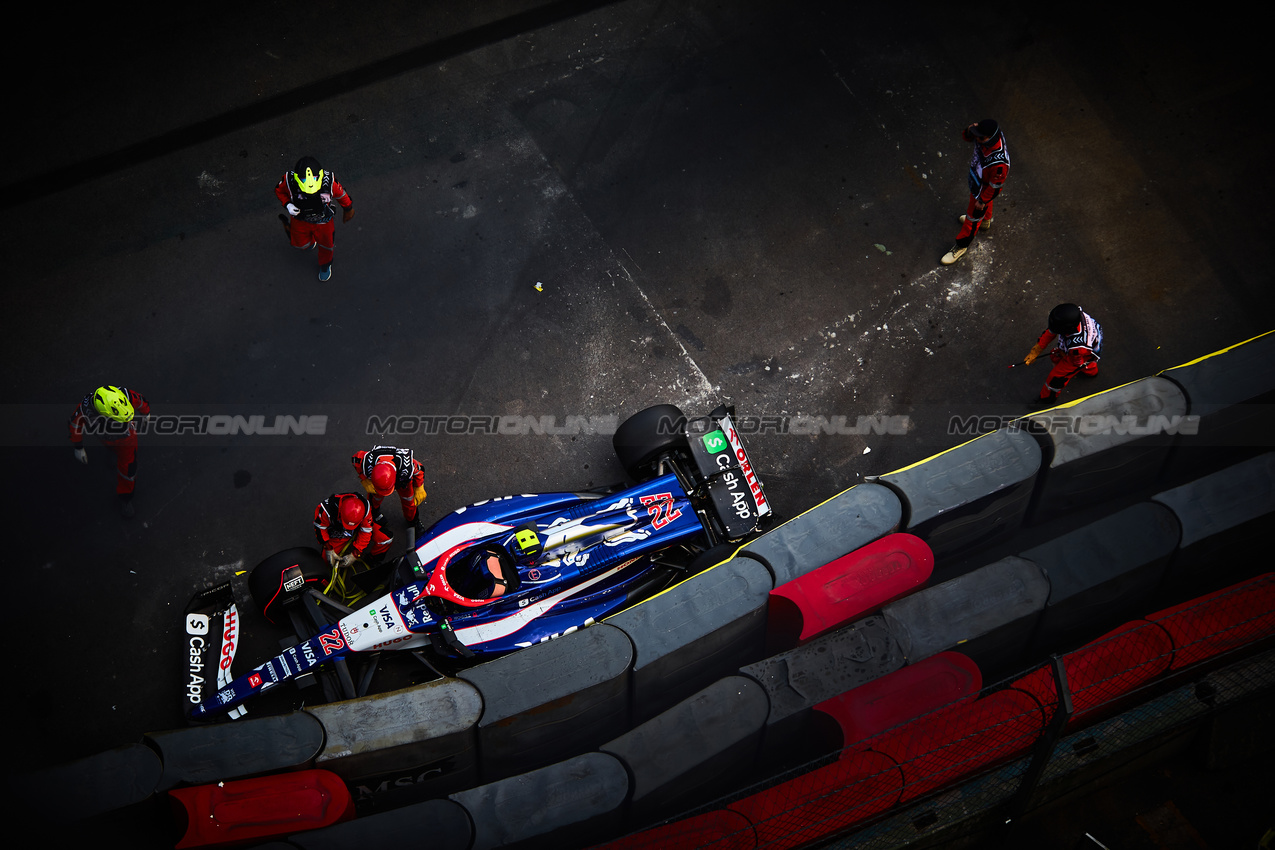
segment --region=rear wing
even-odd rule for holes
[[[771,508],[728,408],[720,407],[707,416],[687,419],[686,436],[699,473],[704,479],[714,512],[724,528],[728,539],[737,540],[756,532],[763,518],[771,513]]]

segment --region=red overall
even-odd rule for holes
[[[96,410],[91,391],[77,406],[69,422],[70,439],[76,448],[81,448],[83,436],[86,432],[96,435],[103,444],[115,453],[117,462],[117,494],[127,497],[135,491],[137,432],[134,422],[120,423],[103,415]],[[150,411],[149,404],[140,393],[121,387],[121,391],[127,395],[136,415],[147,415]]]
[[[368,498],[359,493],[334,494],[316,505],[314,520],[315,533],[325,559],[330,551],[340,555],[352,555],[357,558],[379,555],[388,550],[393,540],[393,534],[383,530],[375,518],[375,512]],[[341,500],[347,497],[354,497],[361,501],[364,509],[362,517],[354,529],[347,530],[341,520],[339,509]]]
[[[968,177],[970,197],[964,221],[956,240],[957,247],[968,247],[983,221],[993,218],[993,202],[1003,186],[1009,172],[1010,162],[1007,146],[1003,133],[999,131],[985,143],[981,143],[970,133],[970,127],[963,131],[964,140],[975,144],[970,164]]]
[[[323,267],[333,261],[335,225],[335,213],[330,204],[335,201],[344,209],[352,208],[352,200],[331,171],[325,171],[322,184],[316,193],[304,193],[291,172],[285,173],[274,191],[285,209],[291,203],[301,211],[298,215],[289,217],[288,229],[291,245],[301,249],[308,249],[318,245],[318,264]]]
[[[1058,335],[1046,329],[1039,338],[1037,344],[1042,351],[1057,338],[1058,346],[1048,354],[1055,365],[1042,386],[1039,398],[1044,401],[1055,400],[1074,376],[1081,373],[1091,377],[1097,375],[1102,344],[1102,329],[1095,319],[1082,311],[1079,327],[1076,332]]]
[[[417,504],[414,494],[417,489],[423,489],[423,468],[420,462],[415,459],[412,449],[402,449],[389,446],[376,446],[369,450],[356,452],[351,459],[353,467],[362,482],[370,482],[373,469],[379,461],[385,460],[394,464],[396,474],[394,491],[398,494],[406,523],[413,523],[417,515]],[[379,510],[384,497],[373,491],[368,494],[374,508]]]

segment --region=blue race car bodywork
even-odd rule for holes
[[[727,409],[720,408],[709,416],[687,422],[683,416],[673,434],[632,437],[633,428],[617,431],[617,450],[631,474],[648,480],[615,493],[560,493],[506,496],[457,509],[428,528],[394,567],[391,591],[348,612],[335,623],[317,624],[300,642],[246,674],[232,679],[227,668],[214,693],[188,691],[192,719],[232,710],[246,699],[352,653],[429,649],[436,657],[462,659],[489,657],[532,645],[589,625],[636,602],[685,575],[692,555],[753,533],[771,511]],[[265,610],[278,599],[302,600],[316,573],[299,563],[270,566],[274,588],[256,597]],[[639,443],[636,449],[621,447],[621,437]],[[491,568],[504,577],[494,583]]]

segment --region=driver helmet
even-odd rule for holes
[[[305,194],[312,194],[318,192],[322,185],[324,172],[317,160],[310,156],[306,156],[297,161],[293,175],[298,185]]]
[[[370,479],[377,495],[383,497],[388,495],[394,491],[397,477],[397,469],[391,460],[385,459],[377,462],[371,472]]]
[[[1048,322],[1048,330],[1055,334],[1064,334],[1075,333],[1081,321],[1081,308],[1075,304],[1065,303],[1057,306],[1050,312]]]
[[[95,391],[93,397],[94,408],[101,414],[121,423],[130,422],[134,417],[135,412],[127,394],[117,386],[102,386]]]
[[[352,531],[362,523],[367,513],[367,508],[363,501],[356,494],[346,494],[340,498],[338,510],[340,520],[344,528],[348,531]]]

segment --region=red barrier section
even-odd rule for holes
[[[1008,689],[933,714],[886,734],[873,743],[872,750],[890,756],[901,766],[905,783],[902,798],[904,802],[961,779],[975,771],[1022,754],[1033,745],[1044,728],[1045,716],[1036,700],[1028,694],[1015,689]]]
[[[1073,704],[1073,724],[1077,718],[1146,683],[1167,671],[1173,658],[1173,641],[1163,628],[1146,620],[1137,620],[1125,624],[1100,638],[1062,657]],[[1058,700],[1051,669],[1045,666],[1014,682],[1013,687],[1030,693],[1052,712]]]
[[[744,815],[755,827],[757,846],[773,850],[794,848],[827,836],[888,809],[899,801],[903,785],[902,775],[892,759],[874,751],[853,755],[731,804],[728,808]]]
[[[1268,573],[1189,602],[1149,615],[1147,619],[1159,624],[1171,635],[1175,648],[1172,666],[1175,670],[1210,658],[1275,633],[1275,573]]]
[[[748,819],[739,813],[726,809],[722,809],[649,829],[597,847],[593,850],[696,850],[701,847],[713,850],[752,850],[757,846],[754,831]]]
[[[800,614],[800,630],[798,642],[803,642],[847,623],[922,586],[930,577],[933,567],[933,555],[926,543],[916,536],[904,533],[895,533],[860,548],[776,588],[771,595],[788,601]],[[776,605],[778,618],[785,618],[783,602]]]
[[[251,779],[177,789],[168,792],[184,806],[187,828],[176,848],[216,846],[287,835],[328,826],[355,817],[353,801],[343,781],[333,773],[323,770],[306,770]]]
[[[976,698],[982,686],[981,673],[971,658],[955,652],[943,652],[854,688],[839,696],[816,705],[813,709],[826,713],[836,720],[843,733],[843,745],[851,753],[855,745],[887,730],[959,701]]]

